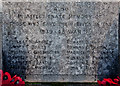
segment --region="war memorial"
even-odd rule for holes
[[[119,1],[98,1],[90,0],[86,1],[74,0],[70,1],[66,0],[65,1],[61,0],[20,0],[14,1],[16,0],[1,0],[0,24],[1,28],[0,33],[0,40],[1,62],[2,66],[1,66],[4,71],[8,71],[12,75],[16,74],[22,77],[25,81],[30,82],[89,82],[96,82],[98,79],[101,80],[108,77],[113,78],[120,74],[119,45],[119,32],[120,22],[119,17],[120,5]]]

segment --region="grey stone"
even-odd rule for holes
[[[2,69],[2,12],[0,12],[0,69]]]
[[[95,81],[104,77],[111,77],[117,75],[118,67],[118,19],[119,9],[118,2],[3,2],[3,29],[2,27],[3,33],[3,62],[4,70],[9,71],[12,75],[16,74],[22,77],[27,81],[48,82],[80,82]]]
[[[2,12],[0,12],[0,70],[2,69]],[[1,83],[2,82],[2,77],[1,79],[2,73],[0,72],[0,81]],[[0,83],[0,85],[2,84]]]

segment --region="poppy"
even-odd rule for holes
[[[112,82],[114,81],[110,78],[106,79],[104,79],[104,80],[113,85],[116,85],[118,83]]]
[[[106,79],[105,77],[103,80],[104,81],[99,81],[98,79],[98,84],[101,86],[120,86],[117,82],[115,82],[110,78]]]
[[[14,84],[15,80],[15,79],[17,76],[16,74],[13,78],[12,76],[12,79],[11,79],[9,84]]]
[[[115,83],[119,83],[119,79],[116,79],[115,77],[114,81]]]
[[[13,84],[15,86],[19,85],[19,86],[23,85],[22,86],[26,83],[23,81],[22,80],[20,77],[15,77],[17,76],[13,77],[13,78],[10,82],[10,84]]]
[[[11,75],[7,72],[3,73],[3,75],[2,84],[6,84],[6,85],[10,83],[11,79]]]
[[[11,75],[7,72],[3,73],[2,69],[1,71],[0,69],[0,86],[2,85],[3,86],[24,86],[25,84],[24,80],[23,82],[22,80],[19,76],[15,75],[15,76],[11,78]]]
[[[3,73],[2,69],[1,71],[0,69],[0,86],[2,85]]]
[[[106,81],[102,80],[104,81],[101,81],[97,80],[98,84],[101,86],[106,86]]]

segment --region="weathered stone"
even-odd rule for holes
[[[2,12],[0,12],[0,70],[2,69]],[[1,79],[2,73],[0,72],[0,82],[3,82],[2,81],[2,77]],[[1,86],[1,83],[0,84],[0,86]]]
[[[118,67],[118,12],[119,8],[118,6],[118,2],[3,2],[3,60],[4,70],[9,71],[12,75],[17,74],[25,78],[26,76],[26,81],[52,82],[66,82],[95,81],[104,77],[109,77],[116,76]]]

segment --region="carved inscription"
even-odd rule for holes
[[[113,60],[107,55],[111,53],[113,58],[115,59],[115,52],[118,48],[117,44],[117,40],[112,41],[110,40],[117,39],[116,31],[117,33],[117,23],[116,21],[117,17],[113,17],[114,15],[117,16],[118,14],[116,10],[117,8],[116,4],[108,3],[83,2],[44,2],[46,3],[40,2],[13,2],[4,2],[3,5],[4,20],[3,39],[3,45],[4,59],[6,56],[8,63],[5,65],[8,65],[8,71],[12,69],[17,71],[12,71],[12,73],[16,73],[18,71],[23,74],[44,75],[48,74],[53,75],[88,75],[92,76],[101,75],[98,70],[102,71],[104,69],[99,69],[99,63],[103,67],[100,62],[104,59],[108,60],[109,63]],[[108,14],[108,16],[111,16],[111,19],[107,18],[105,14]],[[106,35],[111,33],[110,37]],[[108,63],[104,63],[108,66],[110,64]],[[101,12],[104,11],[105,15]],[[117,13],[111,13],[115,11]],[[109,31],[113,31],[113,34]],[[105,7],[108,9],[104,9]],[[100,10],[103,8],[104,10]],[[111,50],[109,53],[109,49]],[[109,71],[109,69],[106,70]],[[111,36],[112,35],[116,36]],[[113,30],[114,27],[114,31]]]

